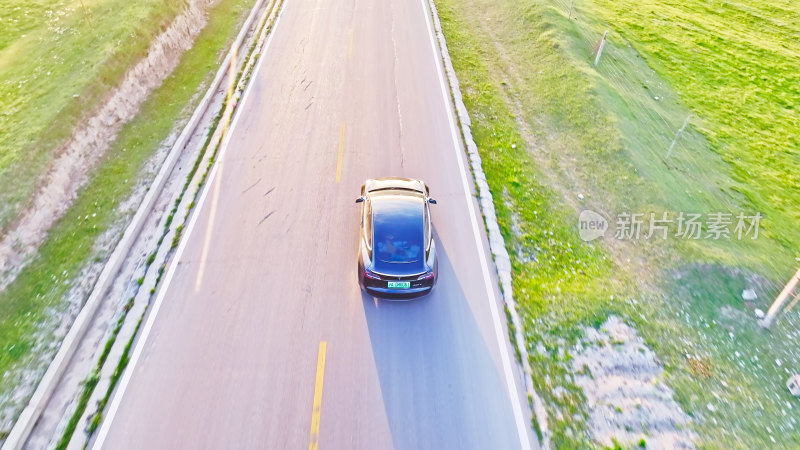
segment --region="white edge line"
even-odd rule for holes
[[[514,415],[520,442],[523,449],[531,448],[526,422],[523,417],[522,410],[519,400],[519,394],[510,361],[506,339],[504,335],[498,308],[498,302],[488,267],[469,187],[465,172],[467,168],[464,163],[460,138],[454,120],[454,114],[448,88],[444,80],[443,71],[431,25],[432,13],[428,8],[424,0],[420,0],[426,14],[426,23],[442,92],[443,98],[447,112],[453,143],[453,148],[457,156],[465,198],[469,212],[474,237],[483,274],[497,340],[500,350],[508,392]]]
[[[112,423],[131,378],[137,362],[141,355],[145,344],[167,292],[178,265],[182,254],[185,249],[201,211],[210,188],[213,184],[219,165],[227,149],[231,137],[240,117],[253,86],[256,83],[249,83],[246,88],[241,103],[234,114],[233,122],[224,139],[217,162],[214,166],[204,187],[196,209],[190,221],[186,234],[182,240],[171,263],[162,286],[136,345],[130,361],[125,370],[100,431],[92,448],[101,449],[108,434]],[[283,13],[286,1],[281,4],[280,10],[271,29],[270,34],[258,60],[251,79],[255,80],[261,67],[276,31]]]

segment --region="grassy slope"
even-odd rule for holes
[[[741,191],[752,204],[773,218],[770,224],[774,238],[789,244],[800,241],[800,230],[796,225],[800,220],[800,172],[800,138],[796,135],[800,125],[800,44],[796,38],[800,29],[800,6],[789,0],[765,3],[751,0],[725,2],[628,0],[618,1],[598,0],[592,8],[621,34],[632,40],[658,73],[670,82],[685,104],[708,122],[700,127],[719,154],[732,166],[731,178],[748,186]]]
[[[195,93],[206,88],[217,68],[226,46],[230,44],[241,22],[252,6],[253,0],[221,0],[209,14],[209,23],[198,38],[193,48],[187,52],[176,70],[143,106],[136,118],[125,126],[101,167],[62,220],[52,229],[38,256],[0,296],[0,373],[31,363],[43,349],[41,345],[49,341],[48,333],[52,326],[48,321],[53,311],[57,313],[64,308],[64,297],[71,287],[71,281],[91,258],[104,258],[92,248],[94,240],[105,230],[130,218],[132,211],[117,211],[117,205],[130,195],[136,178],[154,176],[141,173],[142,166],[174,126],[176,118],[188,115],[193,107],[190,100],[199,101]],[[0,394],[4,394],[14,387],[12,382],[0,385]]]
[[[580,325],[599,323],[612,311],[634,323],[665,364],[667,379],[684,409],[696,419],[697,427],[707,446],[752,447],[770,442],[769,435],[785,445],[797,445],[797,421],[787,412],[792,400],[783,386],[788,368],[800,364],[796,346],[798,317],[790,315],[770,336],[757,328],[739,294],[746,287],[755,287],[760,296],[755,306],[765,308],[779,286],[775,283],[790,275],[798,249],[786,232],[793,216],[759,200],[763,187],[734,176],[743,167],[751,172],[782,171],[785,180],[792,176],[783,165],[763,165],[744,159],[731,166],[716,137],[705,130],[723,128],[713,116],[675,92],[656,66],[647,64],[657,56],[641,54],[613,32],[599,69],[591,68],[593,46],[607,27],[587,5],[581,4],[570,21],[566,16],[570,4],[539,1],[438,0],[445,33],[473,122],[475,136],[495,198],[500,222],[514,263],[514,287],[526,325],[537,387],[546,396],[557,445],[571,447],[585,444],[583,397],[569,379],[569,347],[580,333]],[[755,241],[680,241],[627,243],[610,240],[591,246],[580,242],[576,232],[577,210],[589,207],[612,216],[619,211],[769,212],[761,238]],[[666,156],[672,137],[690,111],[694,118],[672,153]],[[769,185],[773,196],[791,200],[795,194],[792,186]],[[566,387],[569,394],[560,400],[551,395],[553,386]],[[695,359],[711,369],[708,377],[700,376]],[[691,53],[674,56],[685,60],[698,57]],[[779,114],[781,110],[759,111],[759,115]],[[549,351],[543,355],[535,350],[540,343]],[[579,192],[587,197],[582,203],[575,198]]]
[[[179,12],[185,2],[181,0],[147,0],[134,2],[117,0],[41,0],[21,2],[14,0],[0,0],[0,96],[0,195],[0,228],[12,220],[32,194],[38,177],[53,157],[55,148],[70,135],[76,123],[88,112],[94,110],[120,80],[127,67],[144,55],[151,39]]]

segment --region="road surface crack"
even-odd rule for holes
[[[273,210],[263,217],[258,224],[259,225],[260,225],[270,217],[277,211]]]
[[[244,190],[243,189],[242,194],[246,193],[247,192],[257,185],[261,180],[263,178],[259,178],[257,181]]]

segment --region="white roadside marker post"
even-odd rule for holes
[[[607,29],[604,34],[598,49],[594,64],[595,68],[598,65],[606,42],[608,33]]]

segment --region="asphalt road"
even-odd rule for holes
[[[439,55],[432,45],[427,5],[420,0],[343,1],[288,0],[235,119],[227,146],[211,178],[194,222],[189,228],[135,350],[130,373],[123,378],[96,443],[108,449],[242,448],[407,449],[514,449],[530,438],[530,413],[519,392],[518,368],[504,364],[503,353],[514,355],[506,341],[505,316],[495,297],[489,296],[481,252],[491,265],[483,227],[472,193],[472,178],[454,144],[451,111],[444,98]],[[359,290],[356,273],[360,206],[353,203],[366,177],[401,176],[425,179],[439,204],[431,206],[441,277],[432,295],[412,302],[379,302]]]

